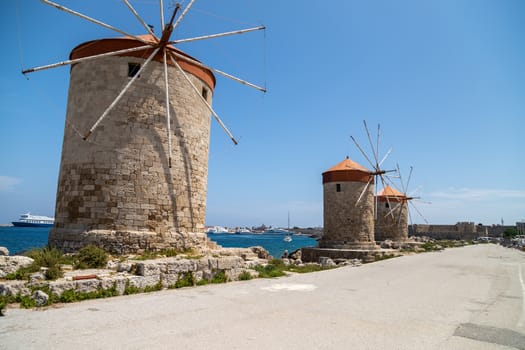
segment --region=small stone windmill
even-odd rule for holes
[[[428,223],[426,219],[412,201],[420,198],[408,194],[408,188],[410,184],[413,169],[411,166],[408,178],[406,183],[403,182],[399,165],[397,165],[397,172],[402,192],[394,187],[397,187],[390,181],[392,186],[388,185],[376,195],[377,207],[377,218],[375,224],[375,239],[378,241],[391,240],[395,242],[404,242],[408,241],[408,224],[411,219],[410,210],[410,206],[422,217],[424,221]]]
[[[216,73],[264,92],[263,88],[206,65],[175,47],[176,44],[262,30],[264,26],[185,39],[171,39],[172,33],[189,11],[195,0],[191,0],[181,13],[178,4],[165,24],[163,1],[159,0],[162,32],[157,36],[137,12],[128,0],[122,0],[147,32],[143,35],[134,35],[50,1],[41,0],[46,4],[118,33],[124,37],[95,40],[81,44],[73,49],[67,61],[25,70],[24,74],[65,65],[71,65],[69,93],[55,213],[55,226],[49,235],[49,244],[68,252],[89,244],[95,244],[115,253],[127,253],[168,248],[185,249],[200,249],[208,244],[204,230],[210,126],[211,113],[233,142],[237,142],[211,106]]]

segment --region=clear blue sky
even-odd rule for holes
[[[525,0],[410,0],[342,1],[198,0],[175,34],[178,39],[265,24],[267,31],[182,45],[182,49],[208,64],[267,87],[267,95],[219,77],[213,106],[241,143],[235,147],[213,121],[209,167],[207,221],[209,225],[239,226],[263,224],[286,227],[288,210],[294,226],[322,226],[322,194],[321,173],[349,155],[356,162],[369,166],[350,141],[350,134],[366,145],[362,122],[365,118],[373,129],[381,123],[383,152],[394,147],[385,169],[399,163],[406,176],[410,166],[415,167],[411,185],[428,204],[417,204],[430,223],[453,223],[466,220],[485,224],[512,223],[525,218],[525,166],[523,137],[525,130]],[[20,70],[67,59],[71,49],[86,40],[119,35],[34,0],[0,1],[0,34],[3,45],[0,72],[0,224],[9,222],[25,211],[53,216],[67,99],[69,69],[65,67],[31,74],[26,81]],[[143,34],[143,29],[119,0],[89,1],[56,0],[60,3],[135,34]],[[159,27],[157,0],[131,0],[147,22]],[[173,3],[165,0],[166,13]],[[415,224],[423,221],[414,213]]]

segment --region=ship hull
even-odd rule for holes
[[[12,222],[13,226],[18,227],[53,227],[54,224],[39,223],[35,223],[17,222]]]

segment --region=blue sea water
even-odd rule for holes
[[[49,227],[45,228],[17,227],[0,227],[0,246],[6,247],[12,255],[35,248],[39,248],[43,247],[47,244],[48,236],[50,229]]]
[[[234,234],[220,233],[218,234],[208,234],[208,236],[211,240],[216,242],[223,247],[242,247],[261,246],[268,250],[271,255],[276,258],[280,258],[286,249],[290,253],[300,248],[307,247],[313,247],[317,245],[317,241],[314,239],[307,236],[297,235],[292,236],[292,242],[286,242],[282,239],[286,236],[282,234]]]
[[[285,250],[290,252],[303,247],[311,247],[317,244],[316,240],[307,236],[293,236],[292,242],[287,242],[283,241],[284,235],[280,234],[208,234],[209,238],[224,247],[240,247],[261,246],[268,250],[273,257],[280,258]],[[34,228],[12,227],[0,227],[0,246],[6,247],[10,252],[11,255],[34,248],[40,248],[46,246],[50,228]]]

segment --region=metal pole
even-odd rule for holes
[[[363,121],[367,135],[371,148],[374,158],[376,162],[374,168],[377,171],[379,171],[378,166],[379,162],[378,160],[378,156],[375,150],[374,151],[374,146],[372,140],[366,121]]]
[[[261,30],[265,29],[265,27],[263,26],[259,26],[257,27],[250,28],[239,30],[233,31],[214,34],[196,37],[190,38],[171,41],[170,44],[177,44],[195,41],[200,40],[210,39],[225,36],[241,34],[249,32]]]
[[[142,19],[138,13],[129,2],[128,0],[123,0],[126,5],[129,9],[143,26],[149,33],[151,35],[154,37],[156,36],[148,24]]]
[[[142,46],[134,48],[120,50],[91,56],[81,58],[72,60],[63,61],[49,65],[41,66],[21,71],[23,74],[30,73],[38,71],[57,67],[66,65],[70,65],[75,64],[81,62],[103,57],[117,55],[137,51],[143,50],[151,48],[151,45]]]
[[[148,58],[141,67],[135,76],[130,80],[119,94],[115,99],[99,118],[82,139],[86,140],[91,135],[94,130],[99,124],[109,113],[115,106],[129,88],[132,85],[159,50],[158,47]]]
[[[195,92],[200,98],[202,102],[203,102],[213,115],[216,120],[233,142],[236,146],[238,143],[226,126],[224,124],[220,118],[215,112],[210,105],[191,81],[187,75],[173,57],[173,56],[170,55],[170,58],[173,63],[178,69],[182,74],[186,80],[188,82]],[[170,54],[173,54],[173,52],[170,52]]]
[[[166,52],[164,49],[163,56],[164,64],[165,86],[166,111],[167,128],[168,148],[168,162],[169,168],[171,168],[172,160],[172,155],[171,132],[171,123],[170,112],[169,89],[168,78],[167,59]]]
[[[126,32],[107,24],[87,16],[73,10],[67,8],[61,5],[55,3],[48,0],[41,0],[41,1],[62,11],[75,15],[91,22],[97,24],[106,28],[117,32],[126,36],[132,37],[146,44],[150,44],[147,41],[141,38]]]
[[[195,0],[191,0],[190,2],[183,11],[175,23],[174,22],[173,29],[175,29],[181,21],[185,16],[193,4]]]
[[[171,54],[180,59],[206,69],[211,70],[219,74],[231,79],[240,83],[251,87],[263,92],[266,92],[266,89],[263,88],[236,77],[224,72],[214,68],[205,65],[193,59],[187,57],[176,52],[172,51],[170,51]]]

